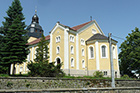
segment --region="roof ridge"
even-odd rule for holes
[[[72,29],[77,30],[88,24],[93,21],[92,19],[92,21],[88,21],[88,22],[77,25],[73,27],[71,27]]]

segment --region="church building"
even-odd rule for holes
[[[46,40],[49,41],[49,46],[48,44],[49,50],[49,57],[50,55],[49,61],[51,62],[55,62],[56,65],[62,62],[63,64],[61,68],[67,74],[69,74],[75,76],[83,76],[88,75],[92,76],[95,71],[101,71],[104,73],[104,77],[109,77],[111,76],[110,57],[109,46],[108,37],[106,37],[101,29],[95,20],[91,20],[93,21],[86,22],[76,26],[72,27],[67,26],[62,24],[58,21],[56,24],[50,32],[50,34],[46,36]],[[44,32],[42,28],[39,24],[39,18],[36,13],[32,18],[32,20],[31,24],[27,27],[29,39],[28,38],[28,43],[30,52],[27,57],[27,61],[22,64],[17,64],[15,65],[16,71],[15,69],[15,74],[26,74],[30,71],[27,67],[28,62],[33,61],[34,61],[36,52],[37,45],[40,40],[41,34]],[[116,78],[120,77],[120,74],[118,60],[117,45],[117,41],[113,39],[112,40],[113,62],[114,66],[114,73]],[[12,68],[13,66],[11,64],[11,75],[12,73]]]

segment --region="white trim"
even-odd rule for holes
[[[70,52],[73,56],[74,52],[74,46],[72,44],[70,47]],[[73,47],[73,50],[71,50],[71,47]]]
[[[36,55],[37,51],[36,51],[38,47],[35,47],[34,59],[36,59]]]
[[[97,23],[94,23],[100,34],[102,35],[101,31],[99,29],[96,24]],[[104,35],[104,34],[103,33],[103,35]]]
[[[107,56],[108,52],[107,50],[109,50],[106,48],[108,48],[106,44],[102,44],[100,47],[101,58],[108,58],[108,54]],[[102,57],[102,46],[103,46],[107,47],[105,48],[106,53],[106,57]]]
[[[69,29],[65,29],[64,32],[64,69],[69,69],[69,38],[68,33]]]
[[[50,33],[53,34],[55,30],[59,27],[64,30],[65,28],[60,25],[58,24],[60,23],[56,23],[56,24],[53,29],[52,29]]]
[[[50,33],[50,53],[49,51],[50,55],[50,62],[52,62],[52,33]]]
[[[11,64],[10,70],[10,74],[14,73],[13,72],[13,64]]]
[[[99,58],[99,52],[98,41],[95,42],[96,54],[96,69],[99,70],[100,70],[100,68],[99,61],[100,63]]]
[[[113,44],[112,46],[112,50],[113,54],[113,59],[116,59],[116,48]],[[114,48],[114,49],[113,50],[113,48]]]
[[[95,57],[94,53],[95,49],[94,51],[94,47],[95,46],[91,45],[88,47],[88,56],[89,58],[88,59],[94,59],[94,55]],[[93,57],[91,58],[91,54],[90,47],[92,47],[93,49]]]
[[[79,37],[77,32],[76,37],[76,59],[77,63],[76,61],[77,65],[76,63],[76,69],[79,69]]]
[[[33,60],[34,52],[33,54],[34,50],[34,47],[32,47],[32,62]]]
[[[86,30],[84,29],[90,28],[88,27],[92,26],[92,24],[95,24],[96,27],[100,33],[101,34],[105,35],[104,34],[103,32],[97,23],[96,20],[93,20],[93,21],[89,23],[83,27],[81,28],[77,31],[78,33],[79,34],[83,32],[84,31]]]
[[[71,67],[74,67],[74,58],[72,57],[71,56],[70,61]],[[71,60],[73,59],[73,64]]]
[[[85,56],[85,52],[84,48],[81,49],[82,53],[82,56]]]
[[[118,52],[117,48],[118,49],[116,44],[116,53],[117,57],[116,55],[117,63],[117,67],[118,73],[120,76],[120,72],[118,59]]]
[[[60,46],[57,46],[56,49],[56,54],[60,54]],[[58,49],[59,47],[59,51]]]
[[[25,61],[24,63],[23,72],[24,74],[26,70],[25,71],[26,65]]]

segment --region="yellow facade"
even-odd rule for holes
[[[107,73],[107,75],[105,75],[110,77],[110,59],[109,44],[107,39],[95,39],[88,41],[90,37],[93,37],[94,39],[94,35],[100,34],[100,36],[105,37],[104,34],[94,19],[93,21],[89,22],[83,26],[83,25],[79,25],[79,27],[81,26],[81,28],[72,28],[63,25],[59,23],[57,23],[50,33],[50,38],[49,40],[50,42],[48,46],[49,46],[49,50],[50,54],[49,53],[50,58],[50,62],[56,62],[56,66],[57,64],[57,62],[59,58],[61,62],[63,62],[62,68],[65,72],[67,74],[76,75],[74,76],[83,75],[91,75],[96,71],[108,72]],[[113,61],[114,65],[114,70],[118,78],[120,76],[118,60],[117,48],[117,44],[116,46],[117,41],[114,41],[113,45],[112,45],[114,53]],[[29,62],[26,62],[26,64],[24,63],[20,65],[18,64],[16,64],[16,72],[17,74],[21,72],[23,74],[27,73],[29,71],[27,67],[27,63]],[[27,58],[27,61],[31,60],[34,61],[35,57],[35,50],[37,46],[37,44],[32,44],[34,45],[30,45],[29,50],[30,48],[30,53]],[[36,39],[32,37],[27,41],[30,42],[36,40]],[[105,50],[102,49],[102,46],[105,46]],[[23,70],[21,71],[20,67],[23,67]],[[106,54],[103,55],[104,51],[103,53],[104,50]],[[91,51],[93,52],[91,55]],[[106,55],[105,56],[105,57],[102,56]],[[89,49],[91,48],[92,50]]]

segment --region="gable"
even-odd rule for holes
[[[92,21],[88,22],[87,23],[87,24],[78,29],[77,32],[80,33],[86,30],[87,29],[91,28],[91,27],[97,31],[97,33],[103,34],[104,35],[103,31],[101,29],[95,20]]]

